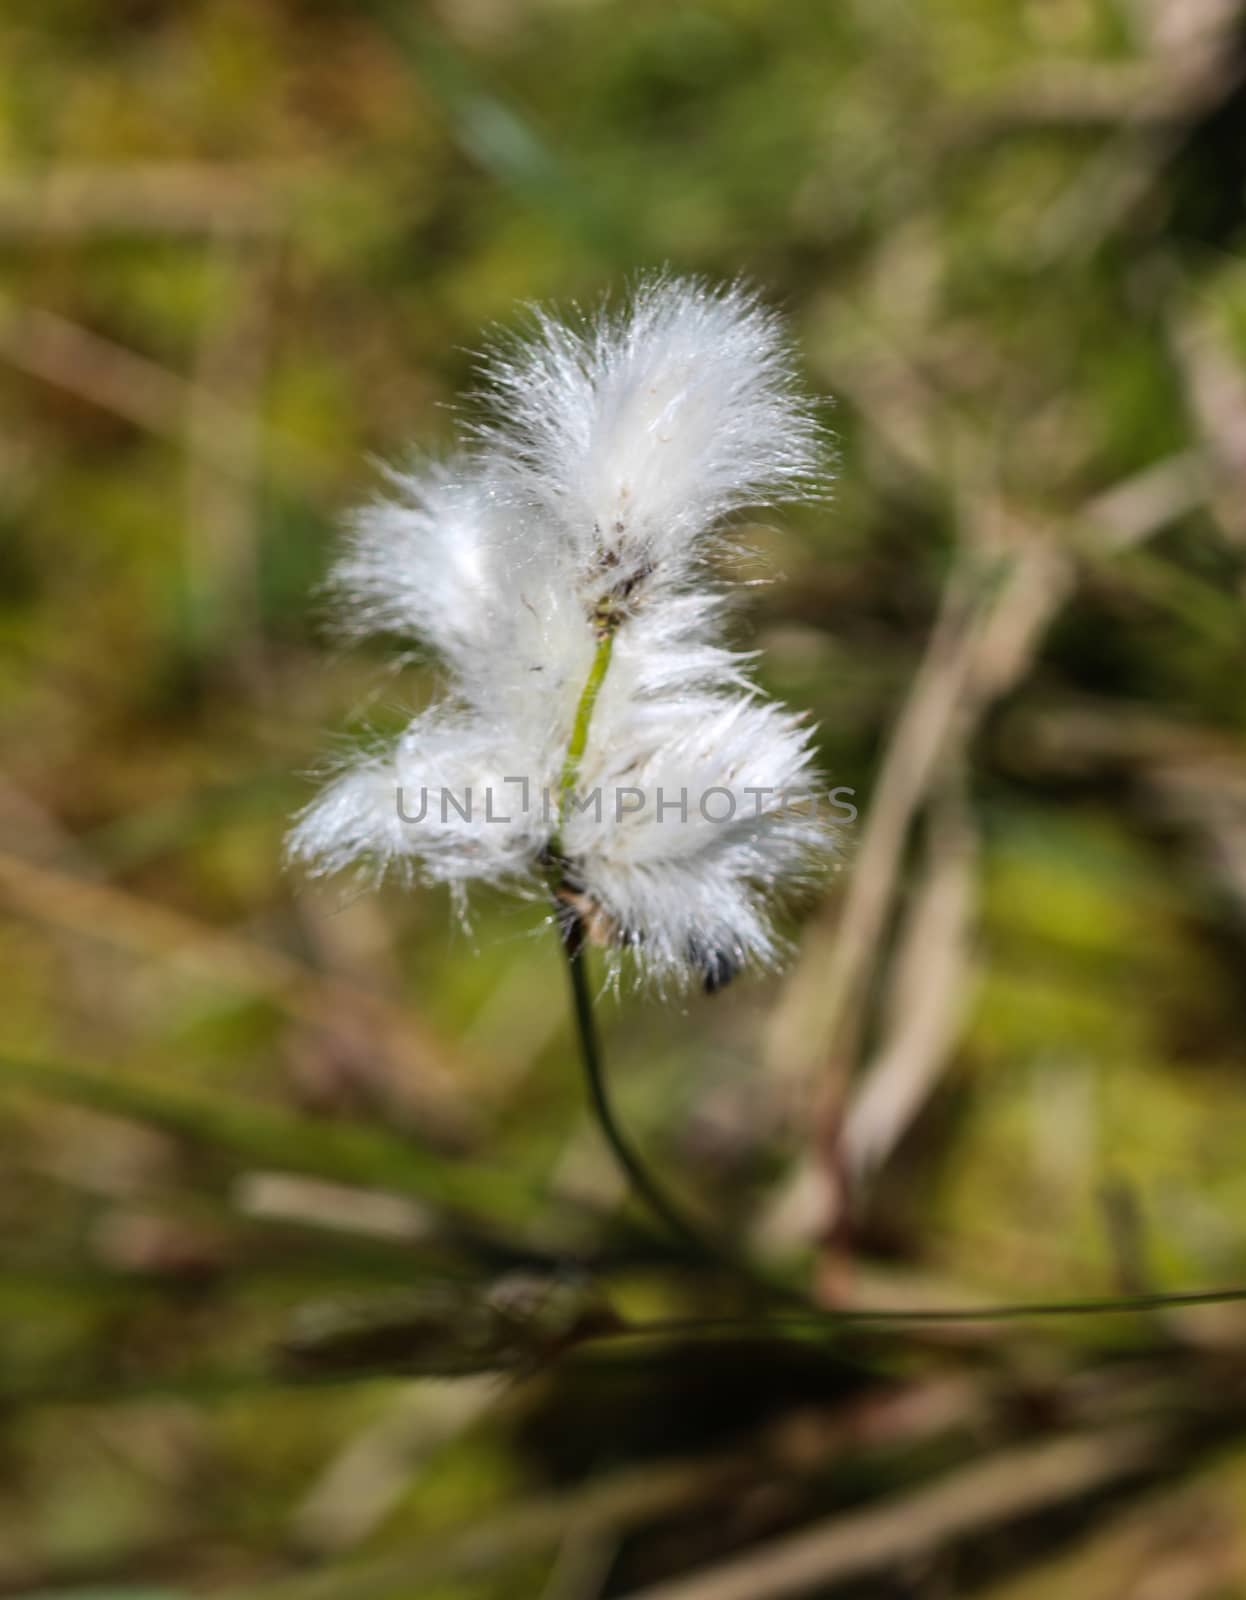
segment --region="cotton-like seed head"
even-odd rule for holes
[[[332,581],[344,605],[348,627],[354,634],[386,633],[421,642],[453,666],[468,665],[496,622],[507,601],[500,588],[504,565],[498,558],[498,547],[508,536],[507,522],[487,478],[461,457],[388,476],[392,494],[357,513],[349,528],[346,547],[335,568]]]
[[[515,498],[539,506],[574,558],[585,585],[623,590],[652,574],[655,588],[684,579],[707,556],[706,539],[732,511],[809,491],[818,471],[821,443],[818,427],[794,380],[792,359],[778,320],[749,290],[659,277],[644,281],[623,309],[599,311],[573,326],[537,311],[534,335],[496,352],[484,368],[491,415],[480,436],[509,474]]]
[[[740,966],[772,964],[780,953],[772,924],[777,902],[785,892],[808,885],[829,842],[829,831],[818,813],[808,731],[796,717],[763,700],[738,694],[689,693],[652,700],[627,699],[617,686],[604,703],[580,774],[581,794],[603,796],[603,804],[574,810],[561,835],[580,887],[619,929],[619,944],[634,947],[647,973],[663,984],[689,973],[709,976],[714,958]]]
[[[291,835],[291,853],[325,872],[357,863],[449,884],[457,893],[477,881],[543,894],[556,881],[563,915],[577,914],[596,937],[634,951],[638,969],[661,984],[696,981],[714,990],[744,965],[775,960],[774,909],[786,890],[809,881],[830,843],[818,811],[792,802],[816,787],[806,728],[758,695],[749,678],[751,659],[723,644],[723,595],[707,566],[732,512],[764,499],[806,492],[817,466],[817,429],[796,388],[777,322],[748,291],[658,277],[643,283],[627,306],[564,324],[538,313],[535,332],[494,357],[485,372],[493,412],[471,446],[446,462],[392,475],[390,497],[356,518],[334,576],[354,633],[385,631],[425,647],[447,672],[446,694],[393,745],[347,764],[301,815]]]

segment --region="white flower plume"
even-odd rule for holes
[[[723,589],[711,571],[737,509],[811,493],[819,466],[819,430],[796,388],[778,321],[747,291],[661,277],[643,283],[625,308],[566,324],[538,312],[534,333],[494,354],[483,367],[490,417],[456,458],[393,479],[394,497],[358,516],[335,577],[357,633],[385,631],[416,640],[442,660],[450,681],[443,701],[414,719],[395,746],[349,764],[303,812],[291,836],[291,852],[325,871],[359,863],[402,868],[461,891],[473,881],[553,892],[599,944],[635,950],[641,969],[661,982],[697,978],[714,990],[745,964],[775,959],[774,909],[783,891],[816,869],[830,841],[816,802],[808,732],[797,717],[763,700],[749,680],[750,659],[722,644]]]

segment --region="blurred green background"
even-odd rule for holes
[[[758,524],[738,640],[760,649],[764,685],[816,719],[826,772],[861,804],[825,900],[794,921],[788,970],[676,1005],[626,993],[600,1005],[611,1075],[633,1136],[701,1219],[836,1308],[1025,1300],[1246,1282],[1246,497],[1246,59],[1237,0],[372,0],[6,0],[0,22],[0,1595],[176,1600],[199,1593],[306,1600],[759,1599],[774,1593],[1168,1600],[1246,1597],[1246,1324],[1232,1306],[1158,1316],[936,1327],[765,1329],[613,1340],[622,1319],[755,1317],[739,1285],[677,1255],[629,1201],[583,1106],[557,948],[540,908],[481,901],[467,935],[439,893],[304,882],[282,871],[282,834],[324,757],[354,732],[394,726],[435,690],[436,669],[336,642],[319,592],[342,515],[378,489],[379,464],[449,440],[481,339],[527,300],[590,302],[654,265],[753,282],[786,314],[838,445],[834,500]],[[803,1533],[815,1540],[798,1587],[773,1566]]]

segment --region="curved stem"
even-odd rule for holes
[[[613,1155],[635,1191],[672,1234],[697,1256],[706,1259],[770,1294],[788,1295],[786,1288],[766,1282],[746,1263],[712,1240],[691,1223],[649,1171],[622,1131],[609,1097],[596,1030],[586,967],[586,929],[582,918],[572,910],[563,890],[565,864],[560,834],[569,815],[597,699],[610,664],[616,619],[608,608],[598,610],[595,654],[576,708],[571,734],[559,780],[559,823],[547,850],[547,878],[555,900],[568,967],[581,1060],[594,1114]]]
[[[721,1262],[722,1255],[683,1214],[652,1175],[631,1146],[618,1121],[607,1088],[593,1012],[593,1004],[587,975],[584,927],[578,917],[563,922],[562,937],[567,959],[581,1060],[593,1110],[604,1137],[636,1193],[673,1234],[698,1254]]]
[[[830,1330],[848,1325],[889,1326],[971,1324],[1116,1315],[1132,1315],[1246,1302],[1246,1286],[1228,1286],[1204,1290],[1162,1291],[1127,1296],[956,1306],[911,1307],[859,1306],[815,1308],[747,1317],[731,1316],[675,1317],[620,1324],[616,1327],[594,1329],[589,1337],[592,1341],[707,1336],[737,1332],[753,1333],[787,1329]]]
[[[1142,1294],[965,1306],[805,1308],[755,1319],[724,1317],[661,1320],[619,1327],[609,1337],[639,1338],[769,1327],[829,1327],[859,1324],[876,1325],[962,1324],[1144,1313],[1246,1301],[1246,1285],[1197,1290],[1148,1292]],[[695,1228],[648,1170],[622,1130],[609,1097],[596,1030],[585,962],[585,939],[582,925],[577,917],[563,924],[563,942],[567,957],[582,1064],[595,1116],[615,1157],[636,1192],[668,1229],[696,1254],[726,1268],[769,1293],[804,1303],[804,1298],[786,1286],[761,1280],[754,1269]]]

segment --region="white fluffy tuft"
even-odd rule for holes
[[[644,281],[622,311],[604,309],[573,326],[537,310],[534,337],[497,351],[484,370],[494,418],[479,433],[509,477],[515,497],[539,507],[587,571],[605,553],[624,580],[652,570],[658,584],[680,581],[709,553],[706,539],[731,511],[810,490],[818,470],[820,433],[798,389],[779,321],[749,290],[657,277]]]
[[[546,883],[552,850],[566,891],[600,936],[635,952],[641,970],[662,983],[698,977],[714,988],[742,965],[776,959],[773,911],[782,891],[815,871],[830,841],[816,808],[792,802],[815,787],[807,732],[795,717],[760,699],[749,678],[750,659],[722,644],[722,597],[705,565],[721,544],[726,517],[745,506],[812,492],[818,463],[818,430],[797,390],[777,321],[748,291],[660,277],[643,282],[626,308],[565,324],[538,312],[534,335],[493,356],[485,369],[492,410],[471,448],[443,463],[393,475],[393,496],[358,516],[334,576],[354,633],[389,632],[419,643],[440,659],[450,676],[447,699],[415,719],[391,751],[369,754],[340,772],[302,814],[291,835],[291,853],[325,871],[361,863],[455,886],[481,881],[536,892]],[[579,805],[560,817],[559,788],[588,675],[604,639],[611,649],[575,779]]]

